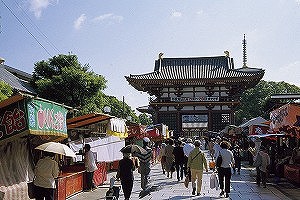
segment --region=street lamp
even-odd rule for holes
[[[105,106],[103,109],[103,110],[105,114],[109,114],[111,111],[111,107],[109,106]]]

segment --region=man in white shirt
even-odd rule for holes
[[[87,178],[87,190],[90,191],[94,188],[95,188],[95,186],[93,182],[94,171],[96,171],[98,169],[96,163],[95,158],[92,151],[90,150],[91,148],[89,144],[85,144],[84,148],[85,150],[85,154],[84,161],[86,170]]]
[[[183,147],[184,155],[185,159],[184,157],[184,173],[186,177],[188,174],[187,167],[188,157],[190,153],[195,147],[193,143],[192,144],[192,139],[188,138],[186,141],[186,143]],[[189,175],[190,177],[190,174]]]

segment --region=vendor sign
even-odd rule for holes
[[[0,109],[0,140],[3,140],[16,135],[24,131],[28,128],[26,111],[24,101],[19,101],[8,106]]]
[[[5,140],[14,136],[21,136],[21,134],[29,134],[40,135],[57,136],[67,138],[67,133],[66,118],[67,110],[63,107],[56,104],[40,100],[32,99],[23,99],[21,100],[0,108],[0,139],[1,141]]]
[[[282,127],[287,126],[293,127],[294,126],[299,126],[300,116],[300,105],[296,104],[287,104],[275,110],[270,113],[270,121],[271,119],[270,128],[276,130],[277,130]]]
[[[67,130],[66,121],[67,109],[53,103],[46,102],[38,100],[33,99],[28,101],[27,105],[28,115],[28,128],[31,134],[40,135],[49,135],[62,136],[67,138]]]

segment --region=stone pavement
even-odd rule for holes
[[[173,200],[181,200],[200,199],[202,200],[215,199],[250,200],[293,200],[300,199],[300,191],[298,187],[291,188],[287,193],[274,184],[268,183],[266,188],[258,187],[255,183],[255,170],[250,168],[242,168],[240,175],[232,175],[230,198],[219,197],[220,190],[212,189],[209,188],[209,179],[212,172],[211,170],[207,173],[204,172],[203,177],[202,191],[200,196],[191,195],[192,192],[191,183],[189,184],[189,188],[185,188],[183,180],[178,182],[176,177],[176,173],[173,173],[173,178],[167,178],[162,172],[160,163],[152,166],[151,175],[151,184],[158,188],[140,200],[164,200],[168,199]],[[105,199],[105,194],[109,187],[109,185],[105,184],[100,186],[95,190],[91,192],[82,192],[67,199],[69,200],[84,200],[82,199],[94,200]],[[136,172],[134,173],[135,179],[131,199],[139,199],[139,194],[141,190],[140,183],[140,175]],[[124,197],[121,189],[119,200],[123,200]],[[109,173],[108,180],[113,175],[116,173]],[[115,182],[117,186],[120,182]]]

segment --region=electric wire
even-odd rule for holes
[[[38,39],[34,34],[30,32],[30,31],[25,25],[19,18],[6,3],[2,0],[1,1],[4,5],[11,13],[23,27],[35,40],[46,52],[50,57],[53,57],[49,51],[46,48]],[[30,18],[19,4],[15,1],[15,2],[17,5],[19,7],[29,20],[30,21],[30,25],[40,34],[44,37],[46,38],[46,42],[52,46],[58,53],[58,54],[61,52],[49,39],[38,27],[38,26],[34,24]],[[64,56],[63,58],[71,67],[72,65]],[[63,67],[60,63],[56,63],[61,67]]]
[[[46,52],[51,58],[52,56],[48,50],[43,46],[44,45],[39,42],[39,41],[29,30],[21,21],[14,13],[6,3],[2,0],[1,1],[4,5],[11,13],[23,27],[35,40]]]
[[[20,5],[15,1],[14,1],[15,3],[26,17],[28,20],[30,25],[41,35],[45,38],[47,43],[51,46],[59,53],[61,52],[49,39],[40,29],[32,20]]]

